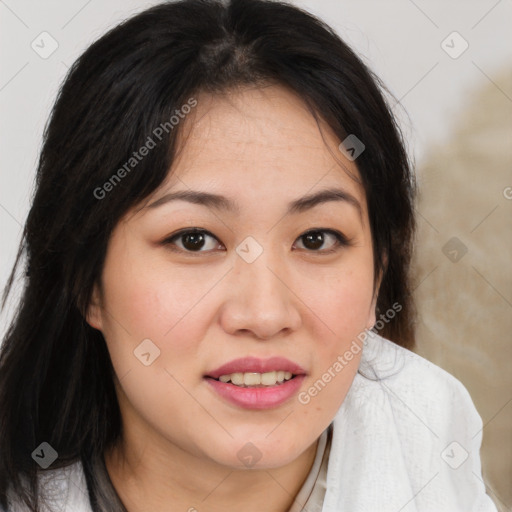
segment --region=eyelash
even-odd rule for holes
[[[192,251],[174,246],[173,241],[184,235],[200,233],[211,237],[218,241],[218,239],[211,233],[205,229],[197,228],[187,228],[173,234],[162,241],[161,244],[165,246],[174,252],[183,253],[188,255],[197,256],[203,253],[208,253],[212,251]],[[349,240],[340,232],[330,229],[317,228],[306,231],[296,239],[300,239],[311,233],[326,233],[334,236],[336,240],[335,246],[333,248],[326,250],[315,250],[301,249],[307,252],[316,253],[320,255],[326,255],[334,253],[338,251],[343,247],[347,247],[351,245],[351,240]]]

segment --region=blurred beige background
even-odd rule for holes
[[[450,372],[465,384],[477,407],[484,423],[482,454],[483,473],[488,491],[502,512],[512,510],[512,194],[512,73],[507,68],[492,78],[495,83],[487,83],[465,98],[467,104],[457,120],[458,127],[444,144],[433,147],[419,169],[421,195],[418,204],[418,239],[415,268],[418,317],[418,343],[417,352]]]

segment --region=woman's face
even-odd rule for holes
[[[161,453],[176,451],[231,468],[274,468],[290,463],[311,446],[333,419],[356,374],[361,354],[358,336],[374,324],[373,264],[372,243],[364,190],[349,174],[358,177],[357,167],[338,150],[338,141],[325,126],[325,143],[315,121],[298,98],[279,85],[261,89],[245,89],[229,97],[199,95],[194,114],[184,121],[189,137],[166,182],[145,203],[144,209],[130,211],[115,229],[110,240],[102,277],[87,316],[90,324],[103,332],[117,377],[116,384],[126,439],[141,439]],[[171,199],[169,194],[199,192],[216,196],[207,200]],[[340,191],[323,200],[305,200],[331,188]],[[258,382],[263,372],[265,387],[251,388],[233,384]],[[275,384],[285,370],[295,375],[291,380]],[[252,358],[252,362],[236,362],[229,368],[220,368],[234,360]],[[183,233],[198,228],[201,233]]]

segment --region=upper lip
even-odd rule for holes
[[[261,359],[253,357],[246,357],[233,360],[215,369],[208,372],[205,376],[217,379],[221,376],[236,373],[264,373],[281,370],[289,372],[296,375],[306,374],[306,371],[299,365],[283,357],[276,356],[266,359]]]

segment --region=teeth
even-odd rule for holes
[[[242,373],[233,373],[235,374],[231,374],[231,382],[236,385],[243,385],[244,383],[244,374]]]
[[[219,381],[226,383],[230,382],[235,385],[243,387],[250,387],[273,386],[275,385],[291,379],[293,375],[290,371],[275,371],[263,373],[264,374],[251,372],[243,373],[236,373],[219,376]]]
[[[263,382],[261,382],[262,378],[262,374],[256,373],[244,373],[243,376],[243,384],[247,386],[254,386],[259,385]]]
[[[269,372],[262,374],[261,374],[259,379],[261,384],[266,385],[275,385],[277,381],[277,376],[275,371],[271,371],[273,372]],[[248,384],[246,378],[244,383]],[[251,374],[254,375],[258,376],[258,374]]]

